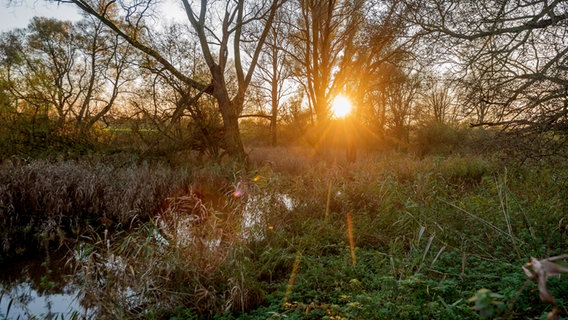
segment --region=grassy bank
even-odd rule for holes
[[[105,161],[42,162],[3,165],[0,175],[0,218],[5,249],[14,253],[14,244],[51,238],[61,240],[76,239],[80,246],[71,248],[78,281],[85,287],[84,301],[96,306],[103,317],[255,319],[280,318],[315,319],[427,319],[528,318],[543,318],[553,307],[540,301],[537,284],[526,277],[521,268],[531,257],[542,258],[568,253],[568,169],[560,164],[516,164],[485,156],[427,156],[421,159],[403,153],[363,154],[352,165],[332,158],[319,159],[302,149],[265,148],[251,151],[252,168],[246,171],[218,164],[196,167],[170,167],[163,164],[132,164],[118,166]],[[546,285],[561,310],[566,310],[568,294],[566,278],[552,277]],[[25,235],[24,242],[15,241]]]
[[[556,169],[544,166],[518,166],[480,157],[434,157],[418,160],[406,155],[371,155],[350,166],[343,167],[308,165],[303,170],[293,169],[303,173],[288,179],[277,192],[285,192],[300,200],[295,210],[284,215],[280,212],[274,214],[276,221],[283,225],[259,247],[259,257],[267,257],[266,250],[278,257],[286,257],[286,272],[273,294],[272,311],[304,318],[330,316],[353,318],[434,318],[445,319],[477,318],[481,314],[471,309],[473,302],[467,300],[483,287],[501,295],[502,309],[494,309],[490,317],[520,318],[537,317],[552,307],[540,302],[533,283],[527,283],[521,267],[531,257],[546,257],[565,253],[567,248],[567,178],[565,168]],[[300,257],[294,284],[287,297],[285,288],[293,270],[294,253]],[[556,297],[566,297],[566,279],[555,279]],[[350,248],[348,212],[351,222],[354,254]]]

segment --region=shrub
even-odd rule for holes
[[[421,124],[414,133],[413,143],[416,153],[422,157],[429,154],[449,154],[453,153],[466,154],[472,153],[477,154],[481,153],[486,154],[494,150],[493,142],[495,138],[494,132],[479,128],[468,128],[465,124],[453,125],[436,122],[432,121]]]

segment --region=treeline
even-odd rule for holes
[[[225,154],[235,159],[245,158],[243,142],[270,144],[304,143],[316,148],[353,143],[363,148],[405,148],[415,145],[421,153],[444,149],[446,145],[465,143],[462,138],[469,135],[483,136],[489,133],[460,133],[468,127],[497,128],[509,138],[507,145],[537,154],[563,154],[568,125],[566,49],[564,36],[568,15],[564,2],[536,1],[528,5],[513,3],[493,7],[456,1],[347,1],[269,0],[193,4],[183,1],[188,23],[162,23],[160,9],[152,1],[70,1],[85,13],[81,21],[71,22],[35,17],[27,27],[0,34],[0,145],[4,155],[59,151],[84,152],[105,146],[110,148],[164,152],[195,150],[215,158]],[[329,104],[339,93],[349,97],[355,108],[348,120],[333,119]]]

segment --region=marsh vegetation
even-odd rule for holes
[[[343,153],[328,152],[328,157],[314,156],[302,148],[257,147],[250,151],[250,168],[212,162],[204,165],[169,165],[162,161],[140,163],[124,156],[4,162],[0,172],[3,247],[2,260],[4,265],[38,254],[46,258],[54,251],[66,253],[54,259],[69,267],[65,281],[52,285],[73,284],[79,304],[94,315],[106,318],[175,318],[260,319],[284,317],[303,318],[450,318],[457,319],[485,317],[537,318],[551,311],[553,306],[540,300],[536,281],[529,280],[520,268],[533,258],[559,256],[568,250],[568,219],[566,209],[568,170],[563,162],[542,164],[503,161],[498,154],[437,154],[420,158],[404,152],[362,153],[356,163],[347,162]],[[547,286],[561,311],[566,311],[566,279],[551,277]],[[4,292],[3,300],[16,298]],[[51,268],[43,268],[44,277]]]
[[[566,38],[567,1],[355,0],[291,0],[181,1],[178,8],[184,19],[169,20],[172,8],[151,0],[61,0],[58,5],[75,7],[84,14],[74,22],[35,16],[26,27],[0,33],[0,274],[0,318],[207,319],[533,319],[566,317],[568,287],[565,276],[568,247],[568,78]]]

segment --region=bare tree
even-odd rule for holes
[[[179,70],[174,61],[170,61],[164,52],[156,50],[145,18],[149,16],[156,3],[150,0],[133,2],[111,0],[94,3],[87,0],[69,0],[83,10],[99,19],[132,45],[155,60],[165,69],[189,88],[193,88],[211,95],[216,99],[223,120],[224,138],[228,154],[237,159],[245,159],[245,154],[239,131],[238,119],[243,107],[246,92],[257,64],[261,49],[269,32],[273,19],[283,0],[251,1],[244,0],[221,2],[203,0],[199,2],[182,1],[188,20],[199,42],[203,57],[209,69],[210,83],[206,84],[187,75]],[[235,93],[229,92],[226,71],[231,65],[234,69],[237,80],[237,89]],[[245,61],[241,55],[242,42],[255,41],[256,45],[251,58]],[[107,13],[111,7],[122,12],[122,22]],[[230,51],[235,64],[228,64]],[[188,92],[188,97],[184,97],[184,101],[192,101]]]
[[[472,125],[502,126],[536,133],[545,131],[566,132],[568,120],[568,108],[566,108],[566,94],[568,90],[568,70],[567,66],[568,40],[566,32],[568,24],[568,3],[562,0],[512,1],[470,1],[454,0],[450,1],[432,0],[422,1],[406,0],[409,10],[408,19],[420,26],[422,32],[432,43],[443,44],[449,58],[463,66],[461,78],[478,79],[478,85],[472,86],[470,97],[477,99],[474,105],[493,108],[495,117],[489,118],[485,109],[479,109],[478,121]],[[492,94],[496,87],[500,94]]]
[[[330,118],[329,106],[332,99],[343,88],[345,77],[341,73],[347,72],[348,68],[338,69],[340,65],[347,66],[346,61],[351,61],[351,56],[346,54],[360,29],[362,20],[364,0],[297,0],[297,14],[292,22],[293,26],[291,33],[293,47],[291,55],[296,64],[295,73],[306,91],[310,106],[313,110],[319,122],[326,122]]]
[[[354,105],[354,113],[350,118],[349,125],[345,126],[348,130],[343,134],[353,148],[358,145],[358,141],[370,135],[379,140],[384,139],[384,130],[388,121],[392,125],[393,111],[402,110],[402,103],[394,107],[392,101],[396,93],[388,82],[392,80],[389,74],[390,70],[412,59],[411,49],[415,41],[414,32],[402,18],[406,9],[395,1],[350,0],[312,1],[297,1],[296,17],[293,23],[291,35],[292,49],[290,55],[295,63],[295,76],[300,84],[305,89],[308,103],[316,118],[315,138],[316,148],[324,142],[330,116],[329,108],[331,100],[339,93],[346,94]],[[352,154],[347,158],[355,158]]]
[[[146,139],[152,148],[169,146],[170,150],[195,150],[216,159],[221,153],[221,148],[225,145],[223,137],[223,125],[213,97],[204,95],[204,91],[189,87],[182,81],[167,71],[164,67],[149,56],[145,56],[140,65],[139,79],[142,83],[136,89],[136,95],[131,102],[138,114],[143,114],[145,119],[149,119],[153,128],[158,130],[160,134],[152,139]],[[180,24],[173,24],[154,36],[154,42],[157,50],[166,54],[169,61],[175,61],[177,69],[184,74],[190,75],[195,79],[201,79],[207,81],[209,73],[208,68],[200,52],[199,44],[195,36],[188,30],[188,26]],[[229,81],[231,86],[228,92],[234,92],[233,81]],[[171,143],[162,143],[166,140]]]
[[[455,118],[455,114],[453,96],[450,87],[447,83],[445,84],[439,81],[429,81],[429,83],[423,98],[427,111],[432,120],[441,124],[445,124],[449,121],[453,121]]]
[[[400,68],[396,66],[392,66],[388,71],[388,80],[383,89],[387,118],[387,123],[390,127],[395,137],[400,140],[408,142],[409,127],[412,119],[412,115],[419,88],[420,82],[417,74]]]
[[[76,107],[72,108],[77,127],[83,132],[87,132],[96,123],[110,111],[117,99],[123,92],[128,84],[134,81],[136,77],[132,73],[135,57],[132,46],[110,33],[107,27],[99,21],[90,17],[85,18],[76,25],[77,34],[76,45],[80,46],[81,55],[80,60],[81,68],[76,71],[75,87],[77,87],[77,96],[80,97]]]
[[[289,57],[286,53],[289,49],[288,24],[287,24],[289,17],[284,14],[288,12],[281,11],[277,16],[271,28],[266,41],[266,45],[261,55],[258,71],[258,78],[261,83],[260,87],[268,92],[268,98],[270,105],[270,121],[271,143],[273,146],[277,146],[277,126],[279,117],[279,113],[282,103],[283,98],[291,93],[292,87],[289,82],[292,75],[290,65]]]
[[[462,112],[464,116],[470,119],[470,123],[474,125],[492,122],[502,122],[505,109],[503,104],[499,103],[499,98],[505,96],[505,91],[503,87],[499,86],[495,80],[500,74],[491,69],[492,72],[486,72],[487,68],[483,67],[479,69],[476,65],[472,65],[469,69],[465,77],[461,77],[455,82],[459,100],[462,107]]]
[[[408,63],[412,58],[412,51],[416,39],[402,17],[404,16],[404,8],[400,7],[396,1],[384,1],[378,6],[370,0],[363,10],[369,13],[365,18],[360,31],[346,50],[345,55],[351,57],[351,61],[345,61],[341,67],[349,71],[344,73],[346,93],[352,98],[356,108],[357,121],[381,141],[384,137],[389,111],[389,89],[392,80],[391,73],[397,67]]]

